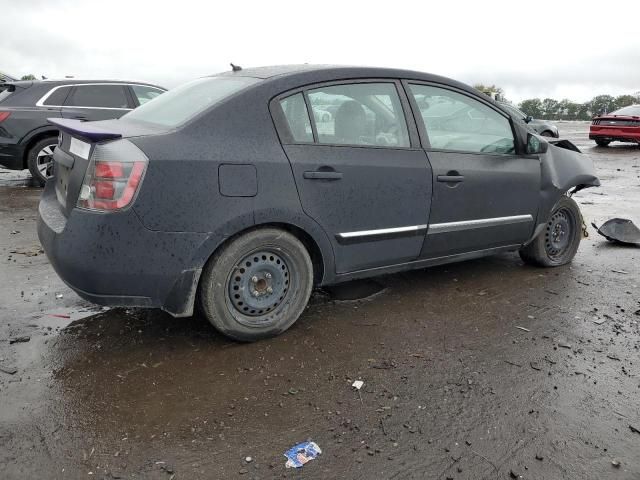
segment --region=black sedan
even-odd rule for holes
[[[192,315],[195,303],[213,325],[228,336],[246,341],[277,335],[289,328],[304,311],[313,286],[481,257],[507,251],[518,251],[526,263],[549,267],[567,264],[574,257],[582,236],[582,214],[567,192],[599,185],[591,160],[568,141],[551,143],[529,131],[500,106],[472,88],[449,79],[413,71],[308,65],[239,70],[202,78],[172,90],[116,120],[83,123],[72,119],[50,119],[62,132],[55,154],[54,177],[47,183],[39,208],[39,238],[55,270],[80,296],[102,305],[159,307],[176,316]],[[466,116],[452,115],[465,105]],[[316,112],[330,112],[320,122]]]

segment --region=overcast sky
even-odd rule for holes
[[[448,76],[469,83],[494,83],[504,87],[507,97],[515,102],[535,96],[585,101],[602,92],[616,95],[640,91],[640,0],[525,2],[515,0],[447,1],[305,1],[186,0],[166,2],[154,0],[0,0],[0,71],[17,76],[31,73],[52,78],[70,75],[86,78],[103,78],[147,81],[170,87],[190,79],[228,69],[229,61],[244,66],[298,63],[328,63],[409,68]]]

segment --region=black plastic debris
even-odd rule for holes
[[[617,243],[628,245],[640,245],[640,230],[631,220],[619,218],[614,218],[605,222],[599,227],[594,223],[591,224],[597,231],[600,234],[610,241]]]

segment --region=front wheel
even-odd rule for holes
[[[583,220],[578,206],[575,201],[564,195],[555,206],[544,229],[534,240],[519,251],[521,258],[525,263],[545,267],[554,267],[564,265],[572,261],[578,249],[581,240]]]
[[[548,137],[555,137],[555,136],[552,131],[548,130],[546,130],[541,133],[541,136]]]
[[[305,309],[313,287],[313,268],[310,256],[303,244],[293,235],[280,229],[266,228],[252,231],[235,239],[211,257],[203,270],[198,293],[201,310],[213,326],[225,335],[240,341],[252,341],[275,336],[285,331],[295,322]]]

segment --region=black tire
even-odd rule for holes
[[[35,143],[29,150],[27,154],[27,165],[32,176],[39,185],[43,186],[51,175],[53,166],[53,160],[52,158],[53,152],[58,143],[58,136],[48,136]]]
[[[310,256],[303,244],[292,234],[276,228],[263,228],[246,233],[233,240],[210,258],[203,270],[199,285],[198,295],[201,311],[211,324],[223,334],[240,341],[253,341],[278,335],[288,329],[299,317],[305,309],[313,287],[313,268]]]
[[[564,195],[555,206],[545,228],[534,240],[519,251],[520,256],[525,263],[543,267],[557,267],[571,262],[577,252],[582,236],[582,216],[576,201]]]
[[[607,147],[610,143],[610,141],[608,140],[604,140],[596,139],[595,141],[598,146],[603,147]]]
[[[552,131],[546,130],[541,133],[541,136],[547,137],[551,137],[554,138],[554,135]]]

